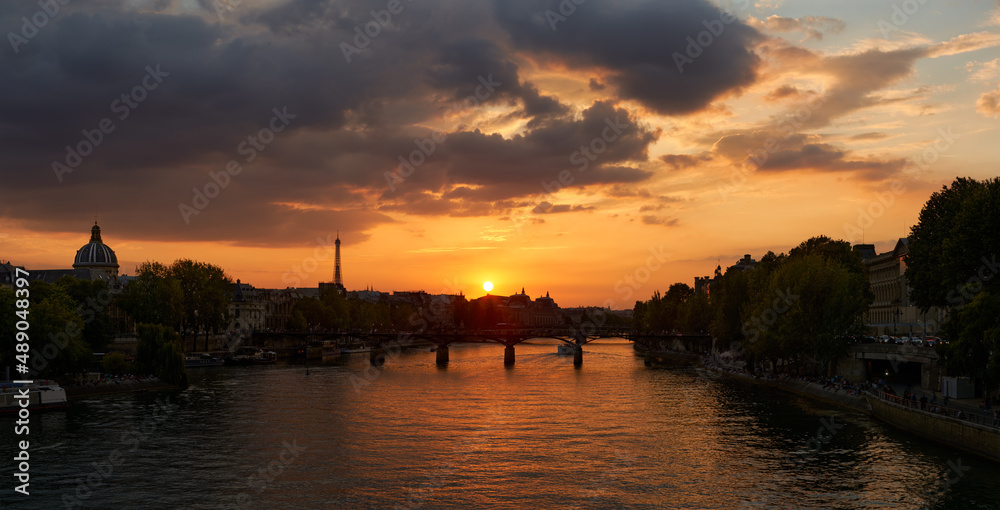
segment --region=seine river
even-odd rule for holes
[[[409,350],[379,370],[369,369],[366,353],[331,364],[295,365],[191,370],[192,387],[185,392],[107,396],[74,402],[72,409],[32,417],[30,497],[13,493],[13,420],[3,418],[4,477],[3,508],[189,509],[436,508],[561,508],[1000,509],[1000,465],[898,432],[869,417],[719,377],[690,367],[647,369],[627,342],[587,345],[582,369],[573,368],[572,357],[555,355],[556,345],[518,345],[515,367],[504,368],[502,345],[451,346],[449,367],[437,369],[434,352]]]

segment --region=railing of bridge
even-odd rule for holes
[[[620,328],[582,328],[564,327],[562,328],[505,328],[483,329],[473,329],[455,330],[453,334],[478,335],[527,335],[550,336],[570,336],[576,334],[581,334],[585,336],[619,336],[624,337],[632,331]]]
[[[907,399],[881,391],[867,390],[868,395],[896,405],[942,418],[980,425],[988,428],[1000,429],[1000,420],[994,411],[982,411],[978,412],[943,406],[939,404],[922,403],[918,400]]]
[[[421,331],[407,331],[392,329],[383,329],[363,331],[320,330],[306,331],[267,331],[258,333],[267,334],[321,335],[354,336],[360,337],[375,335],[400,335],[409,334],[425,336],[444,335],[469,336],[571,336],[578,334],[590,337],[620,337],[625,338],[635,333],[633,329],[625,328],[551,327],[534,327],[514,328],[509,327],[505,328],[477,329],[452,329],[446,328]]]

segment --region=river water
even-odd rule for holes
[[[519,344],[515,367],[504,368],[502,345],[452,345],[447,369],[436,368],[434,352],[408,350],[379,369],[369,368],[367,353],[325,364],[295,365],[190,370],[192,386],[183,392],[104,396],[75,402],[69,411],[33,415],[31,433],[31,494],[27,498],[13,492],[13,461],[4,462],[3,508],[194,509],[237,508],[679,508],[702,509],[765,508],[1000,509],[1000,465],[896,431],[872,418],[725,378],[690,367],[646,368],[627,342],[587,345],[582,368],[573,368],[572,357],[555,355],[556,345]],[[13,419],[0,421],[5,459],[14,456]]]

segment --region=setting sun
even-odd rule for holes
[[[483,284],[484,291],[490,292],[493,288],[493,284],[490,282],[488,281]]]

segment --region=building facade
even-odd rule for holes
[[[548,293],[544,296],[532,300],[522,287],[521,292],[510,296],[488,295],[469,301],[469,316],[473,327],[534,327],[555,326],[563,324],[564,319],[562,311]]]
[[[15,266],[7,262],[0,262],[0,287],[12,289],[14,288],[18,272],[17,269],[25,270],[25,267]],[[21,273],[22,277],[25,273]]]
[[[905,278],[906,263],[905,259],[908,252],[908,240],[900,237],[891,251],[877,254],[872,244],[855,245],[854,250],[861,258],[868,270],[870,284],[874,297],[866,319],[866,324],[876,335],[907,336],[937,336],[945,316],[945,311],[934,307],[923,313],[910,299],[911,290]]]
[[[251,284],[243,284],[239,279],[233,286],[232,299],[228,307],[230,318],[230,329],[234,331],[253,332],[265,330],[265,320],[267,308],[262,295]]]

